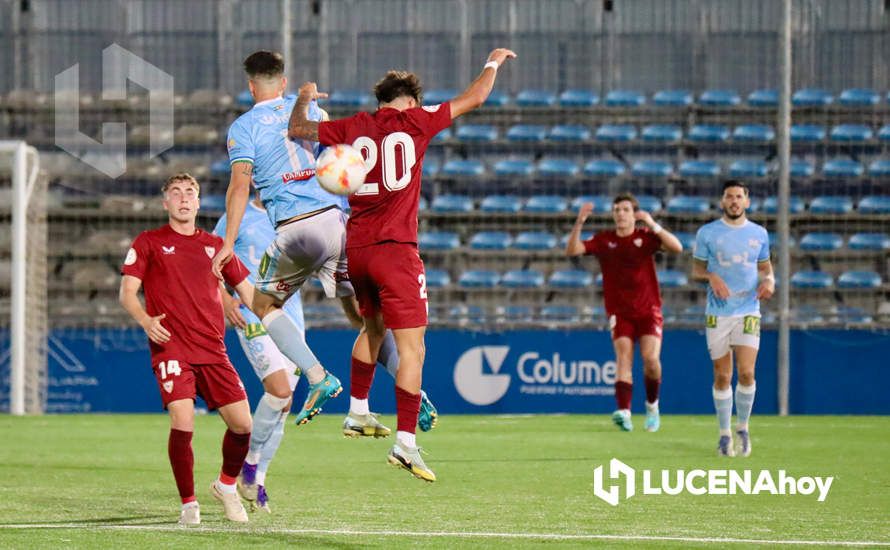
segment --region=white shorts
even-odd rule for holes
[[[706,322],[706,337],[707,345],[711,359],[716,360],[730,352],[733,346],[745,346],[758,350],[760,341],[760,315],[733,316],[723,317],[708,315]]]
[[[286,371],[291,391],[293,392],[299,379],[300,373],[298,367],[285,356],[277,347],[272,339],[266,332],[262,324],[258,323],[249,323],[246,330],[236,329],[237,334],[243,350],[258,377],[262,381],[272,373],[282,370]]]
[[[276,237],[266,251],[260,263],[256,287],[262,292],[284,301],[301,287],[310,276],[317,276],[328,298],[353,296],[354,292],[348,276],[345,245],[347,215],[339,209],[333,208],[313,216],[286,224],[277,230]]]

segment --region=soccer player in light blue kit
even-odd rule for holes
[[[776,288],[769,252],[769,239],[765,228],[748,220],[744,211],[750,206],[749,191],[745,183],[735,180],[724,182],[721,204],[724,216],[698,229],[693,257],[693,279],[708,283],[706,315],[706,337],[709,353],[714,365],[713,396],[719,424],[720,434],[717,452],[721,456],[750,456],[751,444],[748,426],[756,389],[754,373],[760,338],[760,300],[770,298]],[[733,355],[738,371],[735,399],[737,420],[735,445],[730,428],[733,403],[731,384],[733,369]]]

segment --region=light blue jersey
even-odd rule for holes
[[[260,262],[266,249],[276,236],[276,232],[265,212],[250,202],[245,211],[234,246],[234,253],[250,271],[248,278],[251,284],[255,284]],[[298,291],[285,302],[283,310],[299,329],[301,333],[304,332],[304,319],[300,293]],[[259,318],[250,311],[246,306],[242,306],[242,312],[248,324],[247,334],[248,338],[265,333]],[[224,213],[217,223],[213,232],[217,235],[225,237],[227,222],[227,217]]]
[[[726,300],[718,300],[709,286],[706,314],[720,317],[759,314],[759,301],[756,296],[758,284],[758,262],[769,260],[769,239],[765,228],[748,220],[742,226],[730,226],[722,218],[705,225],[698,230],[693,255],[695,259],[707,262],[707,270],[720,276],[730,289],[730,297]]]
[[[230,163],[245,161],[253,163],[253,180],[273,225],[292,217],[334,205],[342,208],[344,202],[341,197],[329,193],[318,185],[315,175],[316,155],[320,152],[317,143],[303,140],[292,140],[287,137],[287,128],[291,112],[296,102],[296,96],[291,95],[256,103],[253,108],[236,119],[229,129],[227,140]],[[321,121],[321,112],[314,100],[309,106],[309,120]]]

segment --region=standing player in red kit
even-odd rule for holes
[[[225,326],[218,279],[211,273],[211,260],[222,245],[222,239],[197,228],[195,222],[199,205],[199,184],[190,174],[178,174],[169,178],[162,187],[163,204],[169,215],[169,223],[159,228],[142,232],[134,241],[123,264],[120,300],[123,307],[144,329],[150,341],[151,363],[159,388],[164,408],[168,411],[171,423],[168,445],[168,454],[182,502],[180,524],[195,525],[200,523],[200,515],[194,489],[192,438],[194,427],[194,400],[199,394],[211,409],[217,409],[227,427],[222,444],[223,465],[218,478],[211,486],[211,494],[223,503],[226,517],[232,521],[247,522],[247,515],[236,492],[236,480],[248,450],[251,426],[250,410],[242,382],[228,359],[224,342]],[[250,302],[254,287],[247,281],[248,271],[238,259],[228,263],[223,271],[226,282],[236,289],[243,301]],[[144,292],[145,309],[137,296],[141,286]]]
[[[388,456],[388,461],[407,470],[420,479],[432,482],[437,477],[425,464],[416,445],[415,433],[421,396],[420,391],[425,348],[424,341],[428,307],[424,267],[417,249],[417,219],[423,159],[430,140],[440,131],[450,126],[453,119],[482,105],[492,90],[498,68],[516,53],[506,49],[495,49],[489,56],[481,74],[458,96],[449,102],[422,107],[422,90],[418,76],[410,72],[390,71],[374,87],[379,109],[374,113],[360,113],[344,119],[324,122],[310,121],[308,115],[310,102],[322,96],[312,81],[303,85],[290,119],[289,138],[317,141],[323,145],[348,143],[363,153],[368,171],[364,185],[349,200],[352,211],[347,227],[347,251],[348,273],[356,293],[368,338],[358,340],[353,348],[350,393],[353,398],[366,398],[372,382],[377,355],[387,327],[393,331],[400,359],[396,380],[397,440]]]
[[[617,408],[611,419],[624,431],[632,431],[631,413],[633,348],[635,341],[639,342],[640,352],[643,359],[646,394],[646,430],[654,432],[660,428],[658,400],[661,377],[660,354],[663,324],[660,293],[653,256],[660,248],[676,254],[682,252],[682,246],[678,238],[655,222],[650,213],[639,210],[639,204],[631,193],[617,195],[613,200],[612,211],[615,229],[599,232],[590,239],[582,242],[580,238],[581,229],[592,211],[593,205],[589,203],[582,205],[568,241],[566,256],[594,255],[598,258],[602,272],[604,300],[616,356],[617,376],[615,387]],[[636,228],[636,221],[642,221],[648,228]]]

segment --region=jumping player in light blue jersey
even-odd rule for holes
[[[722,456],[750,456],[751,444],[748,426],[756,389],[754,373],[760,338],[760,300],[770,298],[776,288],[769,252],[769,239],[765,228],[748,220],[744,212],[750,205],[749,190],[743,182],[730,180],[724,183],[721,204],[724,216],[698,229],[693,257],[693,279],[708,283],[706,315],[706,336],[709,353],[714,365],[714,380],[713,395],[720,431],[718,454]],[[733,370],[733,355],[738,369],[738,379],[735,394],[737,420],[735,445],[730,428],[733,400],[731,385]]]

